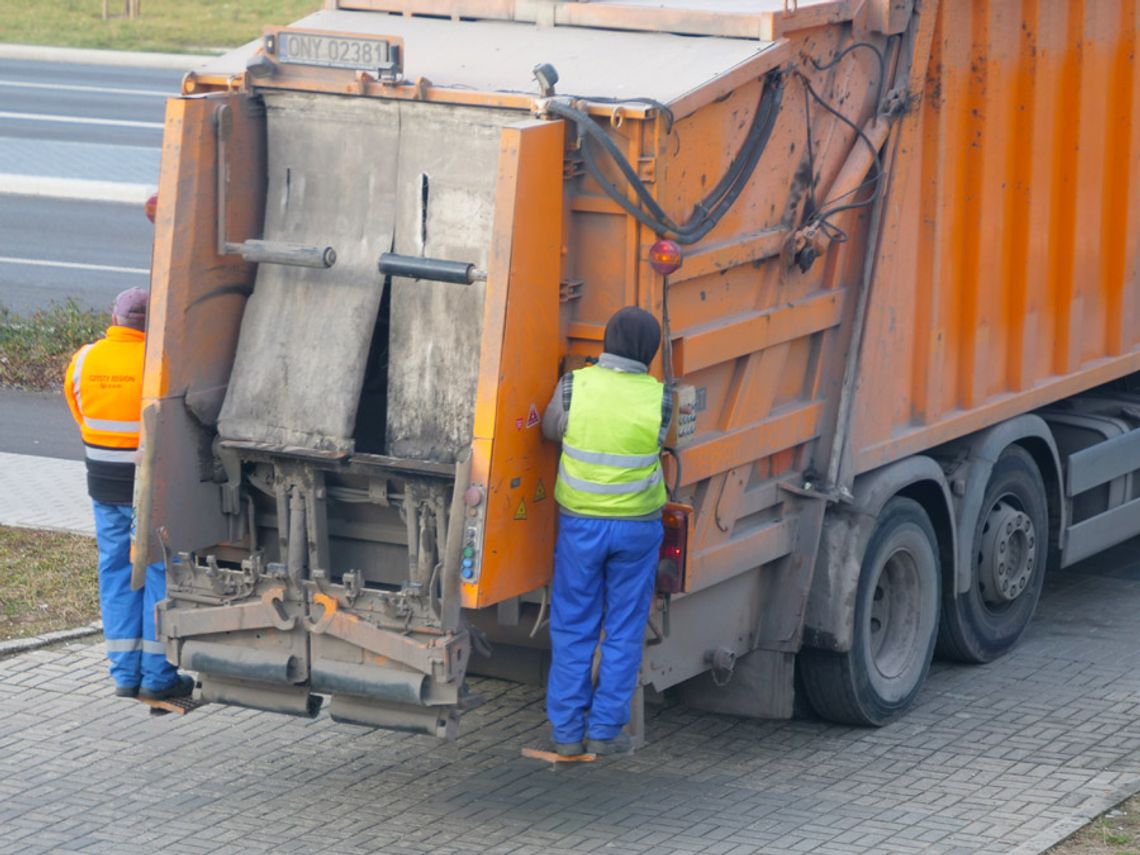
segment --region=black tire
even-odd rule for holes
[[[971,542],[959,546],[972,554],[970,589],[959,596],[954,589],[952,575],[948,573],[947,588],[943,600],[937,654],[940,658],[969,663],[985,663],[1000,657],[1015,646],[1030,622],[1041,594],[1048,555],[1048,512],[1045,483],[1031,454],[1018,446],[1011,446],[1004,450],[992,470]],[[987,589],[986,578],[993,579],[992,563],[996,550],[989,548],[990,525],[1002,514],[1011,512],[1021,521],[1020,548],[1031,552],[1019,556],[1029,575],[1021,578],[1011,599],[995,603],[997,585],[991,584]]]
[[[933,656],[938,623],[940,567],[937,537],[926,511],[912,499],[896,497],[885,505],[862,559],[855,604],[852,649],[842,653],[806,648],[800,654],[800,669],[809,702],[821,717],[840,723],[881,726],[908,708],[923,685]]]

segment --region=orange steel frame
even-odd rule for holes
[[[896,161],[891,214],[885,221],[862,365],[862,384],[852,446],[857,471],[870,469],[1140,369],[1136,307],[1138,289],[1136,225],[1140,219],[1140,140],[1134,127],[1140,108],[1136,61],[1137,17],[1136,0],[1075,0],[1071,2],[974,0],[966,3],[942,2],[926,22],[933,28],[928,66],[914,68],[911,90],[925,95],[898,128],[898,147],[907,154]]]
[[[879,234],[868,236],[869,208],[840,214],[834,221],[850,235],[803,273],[792,264],[787,244],[806,206],[804,90],[794,77],[786,77],[783,108],[754,179],[712,234],[692,248],[667,286],[676,377],[703,390],[695,441],[682,451],[678,498],[696,508],[684,591],[691,593],[799,553],[801,573],[809,576],[820,517],[782,487],[826,466],[869,239],[875,260],[851,434],[846,449],[848,478],[1140,368],[1136,314],[1140,140],[1132,128],[1136,114],[1136,0],[925,0],[909,32],[890,41],[867,30],[868,15],[883,3],[820,3],[798,30],[781,18],[784,39],[750,68],[751,79],[710,100],[696,93],[670,135],[654,111],[617,118],[605,125],[666,210],[681,220],[725,170],[747,130],[767,65],[794,65],[860,126],[874,110],[876,66],[867,51],[856,51],[830,72],[813,70],[808,58],[826,59],[857,39],[870,39],[911,61],[909,108],[884,147],[890,189]],[[646,263],[653,236],[583,175],[573,133],[558,122],[532,122],[503,131],[476,406],[473,482],[486,486],[488,506],[481,578],[463,589],[464,606],[481,607],[533,589],[548,581],[553,540],[555,448],[525,426],[532,405],[542,410],[563,363],[600,353],[604,321],[621,305],[638,304],[662,317],[666,283]],[[818,109],[813,112],[814,193],[821,203],[857,143],[851,130]],[[150,395],[164,394],[178,354],[169,333],[149,345]],[[340,8],[418,9],[415,0],[341,0]],[[173,290],[194,285],[156,254],[156,285],[169,275]],[[158,248],[171,244],[175,220],[160,209]],[[164,163],[163,190],[180,199],[188,192]],[[323,71],[312,72],[312,89],[348,91]],[[462,92],[464,102],[504,106],[502,95]],[[574,14],[634,14],[593,2]],[[385,97],[384,87],[365,82],[354,94]],[[433,89],[433,99],[459,96]]]

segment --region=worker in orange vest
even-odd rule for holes
[[[81,348],[72,358],[65,375],[64,390],[73,417],[79,425],[85,448],[88,490],[93,502],[98,550],[98,580],[104,632],[116,696],[161,699],[187,696],[193,691],[194,679],[180,674],[166,659],[164,646],[155,639],[155,605],[165,597],[165,567],[160,563],[148,566],[144,588],[132,592],[130,551],[135,460],[139,442],[144,346],[148,293],[140,288],[131,288],[117,295],[112,310],[112,323],[101,340]]]

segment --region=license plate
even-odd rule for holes
[[[283,63],[369,71],[390,69],[393,65],[392,44],[387,39],[350,36],[340,36],[292,31],[281,31],[277,37],[277,59]]]

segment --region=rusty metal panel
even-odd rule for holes
[[[253,266],[236,256],[218,257],[216,239],[217,203],[215,113],[222,104],[231,110],[234,158],[227,215],[231,238],[239,241],[259,234],[263,214],[265,155],[264,113],[255,100],[235,93],[194,99],[170,99],[167,108],[163,158],[152,268],[152,284],[143,390],[144,423],[135,492],[138,520],[134,558],[140,574],[147,563],[162,559],[160,540],[193,549],[227,538],[231,521],[222,513],[209,445],[214,425],[230,376],[242,313],[252,287]]]
[[[903,32],[909,23],[913,12],[914,0],[869,0],[867,5],[868,27],[871,31],[891,35]]]
[[[1140,95],[1136,65],[1137,16],[1135,0],[975,0],[939,3],[930,59],[918,102],[901,124],[892,193],[874,280],[853,433],[856,470],[863,471],[1140,369],[1135,311],[1140,282],[1136,267],[1138,205],[1140,201],[1140,137],[1134,129]]]
[[[265,239],[317,246],[332,245],[338,258],[330,270],[261,263],[254,292],[245,311],[233,374],[219,421],[222,438],[259,441],[329,450],[351,450],[364,369],[383,289],[375,261],[391,244],[396,215],[396,159],[388,154],[396,149],[399,132],[398,106],[376,101],[283,94],[267,99],[269,152]],[[353,169],[330,171],[327,163],[334,157],[355,165]]]
[[[474,416],[475,388],[478,376],[484,282],[463,285],[393,277],[392,284],[387,406],[387,449],[392,456],[453,461],[460,449],[470,446]],[[501,128],[521,118],[516,112],[408,103],[399,106],[400,128],[394,159],[397,165],[395,196],[395,253],[471,263],[486,271],[491,241],[493,205]]]

